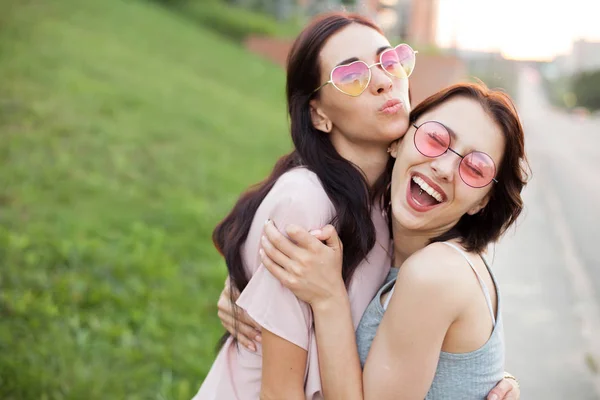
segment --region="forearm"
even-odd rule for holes
[[[362,372],[358,355],[349,301],[348,297],[345,295],[331,300],[326,304],[313,307],[315,326],[316,339],[318,347],[320,374],[323,391],[325,399],[363,400]]]

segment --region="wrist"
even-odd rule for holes
[[[339,312],[339,310],[343,309],[347,307],[349,302],[346,288],[345,287],[342,282],[336,289],[332,291],[331,295],[327,297],[314,302],[311,306],[314,313],[319,314],[327,314]]]

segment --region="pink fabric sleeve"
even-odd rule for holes
[[[284,339],[308,351],[312,322],[312,313],[309,305],[301,301],[289,290],[282,285],[263,265],[259,264],[245,289],[242,292],[237,302],[258,324]],[[246,244],[256,254],[249,254],[249,258],[260,263],[258,255],[258,243],[262,234],[262,227],[266,219],[270,218],[282,232],[288,224],[295,224],[310,230],[320,228],[331,221],[333,213],[333,207],[319,183],[314,183],[314,179],[297,182],[297,180],[285,180],[276,184],[261,206],[268,208],[258,212]],[[267,216],[257,221],[258,215]],[[250,271],[255,269],[250,265]]]

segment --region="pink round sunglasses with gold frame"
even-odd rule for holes
[[[329,80],[313,91],[315,93],[328,84],[332,84],[336,89],[345,94],[353,97],[357,97],[365,91],[369,84],[372,76],[371,67],[380,66],[389,75],[396,78],[408,78],[413,72],[415,66],[417,50],[416,52],[407,44],[401,44],[395,47],[387,49],[382,52],[379,57],[379,62],[369,65],[363,61],[355,61],[351,63],[337,66],[332,69]]]

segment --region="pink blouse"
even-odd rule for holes
[[[296,168],[282,175],[260,205],[255,215],[242,255],[250,281],[241,294],[237,302],[255,321],[268,330],[306,350],[308,354],[305,376],[305,395],[307,400],[323,400],[319,370],[317,349],[310,306],[298,299],[265,269],[261,263],[258,251],[265,221],[270,218],[280,230],[293,223],[310,230],[319,228],[331,222],[335,211],[317,176],[306,168]],[[257,400],[260,393],[262,364],[261,347],[258,343],[256,354],[240,346],[236,346],[230,338],[222,348],[207,376],[193,400]],[[390,239],[386,221],[378,207],[374,207],[372,217],[376,230],[377,242],[367,257],[356,270],[348,290],[355,329],[365,309],[383,282],[390,268]]]

